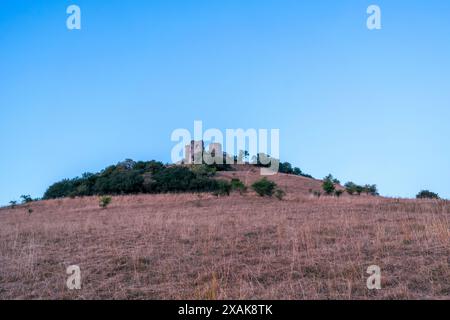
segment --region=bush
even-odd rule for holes
[[[335,189],[335,187],[332,181],[328,180],[325,180],[322,185],[322,187],[324,191],[327,195],[330,195],[334,193]]]
[[[275,192],[275,196],[278,200],[282,201],[280,200],[284,200],[283,199],[286,194],[283,190],[278,188],[278,190],[277,188]]]
[[[325,181],[330,181],[334,184],[340,184],[340,181],[338,179],[334,178],[332,174],[330,174],[323,179]]]
[[[337,198],[341,198],[339,197],[345,192],[342,190],[335,190],[335,192],[334,193]]]
[[[46,199],[50,199],[61,198],[67,196],[73,191],[74,187],[73,182],[72,180],[65,179],[52,185],[48,188],[44,195],[45,200]]]
[[[253,159],[252,163],[259,167],[270,167],[272,162],[272,161],[276,161],[276,165],[278,166],[279,169],[280,164],[278,159],[274,159],[270,157],[271,156],[264,153],[258,153],[254,159]]]
[[[110,174],[99,177],[96,181],[94,186],[94,190],[99,194],[135,194],[143,191],[143,184],[144,180],[142,176],[139,172],[135,171],[126,171],[116,170]]]
[[[99,202],[99,206],[104,209],[112,202],[112,198],[109,196],[102,196],[101,198],[100,196]]]
[[[354,195],[355,193],[359,195],[364,191],[364,187],[363,187],[352,182],[348,182],[344,185],[346,189],[346,190],[350,195]]]
[[[304,177],[309,178],[311,178],[312,180],[313,176],[312,175],[304,173],[300,168],[296,167],[295,167],[292,174],[295,175]]]
[[[246,192],[247,191],[247,187],[245,185],[241,180],[234,178],[231,181],[231,190],[234,191],[239,191],[240,194],[242,194]]]
[[[211,177],[215,176],[217,170],[216,168],[212,166],[202,165],[193,165],[191,170],[199,177]]]
[[[218,189],[218,184],[216,180],[206,177],[196,177],[190,181],[189,188],[185,191],[196,192],[201,192],[212,191]]]
[[[360,195],[364,192],[368,195],[377,196],[379,195],[378,190],[376,185],[371,185],[367,184],[363,186],[355,184],[356,183],[351,182],[347,182],[344,186],[345,186],[347,192],[351,195],[357,194]]]
[[[279,172],[282,173],[300,176],[311,178],[313,178],[311,175],[303,173],[301,169],[297,167],[293,167],[289,162],[280,162],[279,165]]]
[[[294,170],[292,166],[289,162],[283,162],[279,164],[279,172],[282,173],[289,174],[293,174],[294,172]]]
[[[334,179],[332,175],[330,174],[323,179],[323,182],[322,187],[324,191],[327,195],[331,195],[335,192],[336,188],[335,187],[335,183],[339,183],[340,182],[335,179]]]
[[[252,184],[252,187],[255,192],[260,196],[265,197],[263,196],[267,196],[271,197],[276,187],[277,186],[275,182],[267,180],[267,178],[264,178],[259,180]]]
[[[357,185],[355,183],[351,182],[347,182],[344,186],[346,189],[347,193],[350,193],[348,194],[353,195],[355,192],[356,194],[356,189]]]
[[[379,194],[376,185],[372,185],[366,184],[363,188],[363,190],[367,195],[378,196]]]
[[[359,197],[360,194],[361,196],[361,194],[364,190],[364,188],[362,187],[363,186],[357,185],[355,189],[355,190]]]
[[[219,172],[220,171],[231,171],[232,169],[231,165],[227,163],[226,164],[226,159],[225,156],[222,164],[213,163],[215,164],[208,165],[208,167],[213,169]]]
[[[253,157],[252,163],[258,167],[265,167],[278,166],[278,172],[288,174],[306,177],[313,178],[311,175],[303,173],[301,169],[297,167],[293,167],[291,163],[287,162],[281,162],[279,159],[273,158],[271,156],[264,153],[259,153]]]
[[[196,175],[192,171],[185,167],[169,167],[154,175],[153,178],[156,183],[157,191],[164,192],[189,191],[191,187],[191,182],[196,179]]]
[[[32,202],[33,200],[30,195],[22,195],[20,198],[22,199],[22,203],[24,204]]]
[[[439,195],[436,193],[432,192],[428,190],[421,190],[416,196],[417,199],[440,199]]]
[[[11,207],[11,209],[14,209],[16,207],[17,203],[17,201],[10,201],[9,203]]]
[[[216,183],[216,189],[213,193],[214,195],[219,196],[225,196],[223,195],[229,196],[231,191],[231,185],[229,182],[222,180],[217,180]]]

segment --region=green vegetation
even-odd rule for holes
[[[379,195],[378,190],[376,185],[372,185],[368,184],[364,185],[365,186],[358,185],[352,182],[347,182],[344,186],[347,193],[351,195],[360,195],[365,192],[368,195],[377,196]],[[344,191],[336,189],[336,185],[340,184],[339,180],[333,177],[334,176],[330,174],[324,178],[323,181],[322,187],[326,195],[335,195],[336,197],[340,197]]]
[[[79,177],[72,179],[65,179],[50,186],[44,194],[44,199],[52,199],[56,198],[99,195],[112,195],[127,194],[150,193],[185,192],[208,192],[222,189],[223,185],[212,178],[215,174],[217,169],[212,166],[203,165],[193,166],[190,168],[182,166],[172,166],[164,165],[160,162],[153,161],[145,162],[135,162],[129,159],[116,165],[110,166],[96,174],[86,173]]]
[[[351,195],[357,194],[360,195],[364,192],[368,195],[377,196],[379,195],[376,185],[371,185],[367,184],[364,186],[358,185],[352,182],[348,182],[344,185],[345,187],[347,192]]]
[[[9,203],[11,207],[11,209],[14,209],[16,207],[17,203],[17,201],[10,201]]]
[[[345,187],[348,194],[352,195],[356,193],[356,189],[357,185],[355,183],[351,182],[347,182],[344,186]]]
[[[366,184],[363,188],[363,193],[364,191],[367,195],[378,196],[379,194],[377,188],[377,186],[375,184],[373,185]]]
[[[32,202],[33,202],[33,200],[30,195],[23,195],[20,197],[22,200],[22,204],[26,204]]]
[[[241,180],[234,178],[231,181],[231,190],[234,191],[238,191],[241,195],[247,191],[247,187],[245,185]]]
[[[217,171],[231,171],[232,169],[231,165],[229,163],[228,165],[228,160],[229,156],[224,151],[222,158],[222,163],[205,164],[205,166],[206,166]],[[211,152],[213,153],[209,154],[210,157],[215,158],[216,156],[214,152]],[[236,157],[233,159],[236,160]]]
[[[112,165],[97,173],[85,173],[79,177],[71,179],[64,179],[51,185],[44,194],[43,199],[51,199],[67,197],[73,197],[134,194],[146,193],[150,194],[163,193],[194,192],[198,193],[207,192],[212,192],[217,195],[229,195],[233,190],[242,194],[247,191],[247,187],[238,179],[233,179],[229,182],[214,179],[217,171],[233,169],[228,165],[208,165],[204,164],[188,166],[180,165],[168,165],[154,160],[146,162],[142,161],[136,162],[129,158],[115,165]],[[252,164],[258,167],[267,167],[271,164],[263,164],[275,160],[279,165],[279,172],[283,173],[312,178],[312,176],[305,174],[298,168],[293,166],[288,162],[280,162],[261,152],[257,157],[253,157]],[[377,185],[358,185],[352,182],[347,182],[344,189],[351,195],[356,194],[360,195],[364,192],[368,195],[378,196]],[[261,196],[273,196],[276,191],[276,184],[264,178],[254,183],[251,187]],[[339,197],[344,193],[335,187],[341,182],[330,174],[324,178],[322,187],[324,194]],[[28,195],[22,195],[21,199],[23,204],[35,201]],[[243,150],[236,159],[248,159],[249,153]],[[425,190],[420,196],[435,198],[435,194],[427,194]],[[283,198],[285,193],[281,190],[274,195],[278,198]],[[309,191],[319,198],[323,194],[318,191]],[[10,202],[11,206],[15,206],[17,202]],[[224,162],[228,156],[224,152]]]
[[[335,184],[337,184],[340,182],[330,174],[324,178],[323,181],[322,187],[325,193],[325,194],[330,195],[334,194],[334,193],[336,189]]]
[[[227,181],[221,180],[217,180],[216,182],[217,186],[215,191],[213,191],[213,195],[220,196],[229,196],[232,188],[231,184]]]
[[[330,195],[334,193],[335,189],[335,187],[332,181],[328,180],[325,180],[322,185],[323,191],[324,189],[325,194]]]
[[[289,174],[306,177],[309,178],[313,178],[311,175],[303,173],[301,169],[297,167],[292,167],[292,165],[288,162],[284,162],[279,164],[279,172],[282,173]]]
[[[280,162],[280,160],[279,159],[271,158],[271,156],[264,153],[260,153],[255,157],[253,159],[252,164],[253,164],[259,167],[271,167],[270,163],[273,162],[278,163],[278,168],[279,168],[278,172],[286,174],[301,176],[309,178],[314,178],[310,175],[305,173],[303,173],[301,169],[297,167],[293,167],[291,163],[287,162]]]
[[[248,151],[240,150],[238,155],[235,155],[233,158],[234,162],[237,163],[241,164],[244,163],[249,163],[248,156],[249,158],[250,154]]]
[[[334,194],[337,198],[341,198],[339,197],[345,192],[342,190],[335,190]]]
[[[228,194],[232,191],[237,191],[242,194],[248,189],[239,179],[234,179],[227,185],[213,178],[217,171],[231,170],[232,166],[225,164],[228,157],[224,152],[224,164],[202,165],[187,166],[167,165],[157,161],[142,161],[136,162],[130,159],[120,162],[116,165],[112,165],[97,173],[85,173],[79,177],[71,179],[64,179],[51,185],[44,194],[43,199],[56,199],[54,198],[93,196],[149,193],[198,192],[213,192],[220,195]],[[293,168],[291,164],[287,162],[280,163],[278,159],[271,159],[269,155],[260,154],[253,159],[252,164],[261,167],[267,167],[271,164],[263,165],[267,160],[279,163],[279,172],[296,175],[313,178],[312,176],[305,174],[297,167]],[[275,189],[271,187],[271,183],[267,181],[256,185],[263,195],[272,195]],[[248,159],[249,155],[248,151],[241,151],[235,160]],[[23,204],[33,201],[30,196],[22,196]]]
[[[432,192],[428,190],[421,190],[416,196],[417,199],[440,199],[439,195],[436,193]]]
[[[338,179],[334,178],[332,174],[330,174],[326,176],[323,180],[327,181],[331,181],[332,183],[336,185],[336,184],[340,184],[340,181]]]
[[[277,186],[275,182],[267,180],[267,178],[264,178],[259,180],[252,184],[253,189],[258,195],[262,197],[267,196],[271,197],[273,194],[276,187]]]
[[[102,196],[101,198],[100,196],[99,202],[99,206],[104,209],[106,209],[108,205],[112,202],[112,197],[108,196]]]
[[[357,196],[361,195],[361,194],[364,190],[365,189],[361,186],[359,185],[357,185],[355,189],[355,192],[359,195]]]

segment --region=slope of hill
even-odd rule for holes
[[[273,177],[288,193],[284,201],[259,197],[251,193],[218,198],[208,194],[183,194],[116,196],[108,209],[99,209],[97,197],[38,201],[25,206],[0,210],[0,299],[46,298],[51,299],[251,299],[370,299],[413,299],[417,298],[450,299],[450,203],[445,201],[402,200],[373,197],[313,198],[308,195],[308,189],[320,187],[320,181],[300,177],[279,175]],[[367,269],[371,264],[380,266],[382,274],[382,289],[373,291],[366,289]],[[66,268],[70,265],[77,265],[81,268],[82,290],[68,290]],[[253,172],[222,172],[222,178],[238,177],[250,184],[258,175]]]
[[[273,181],[289,195],[309,195],[313,191],[322,191],[322,185],[323,181],[322,180],[287,174],[279,173],[272,176],[267,176],[268,179]],[[260,174],[260,169],[254,166],[248,165],[237,167],[238,171],[221,171],[216,174],[217,178],[219,178],[230,180],[234,178],[240,179],[245,184],[249,186],[256,181],[262,178]],[[337,186],[338,189],[343,189],[342,186]]]

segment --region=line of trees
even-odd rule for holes
[[[279,167],[279,172],[282,173],[289,174],[306,177],[309,178],[313,178],[312,176],[303,172],[302,171],[301,169],[297,167],[293,167],[289,162],[280,162]]]
[[[50,186],[45,193],[43,199],[50,199],[66,197],[88,196],[95,195],[109,195],[151,193],[182,192],[207,192],[217,190],[221,188],[220,182],[211,178],[216,174],[216,169],[205,165],[195,166],[191,168],[180,166],[170,166],[156,161],[138,162],[128,159],[115,165],[110,166],[98,173],[86,173],[79,177],[72,179],[65,179]]]
[[[364,193],[368,195],[377,196],[379,195],[377,187],[375,184],[370,185],[370,184],[363,185],[359,185],[352,182],[347,182],[344,186],[346,190],[350,195],[354,195],[355,194],[360,195]]]
[[[344,186],[346,192],[351,195],[360,195],[364,193],[368,195],[377,196],[379,195],[377,187],[375,184],[358,185],[353,182],[347,182]],[[341,189],[338,189],[337,186],[340,185],[340,181],[334,177],[330,174],[323,178],[322,189],[326,195],[333,195],[339,197],[345,192]],[[319,197],[321,193],[316,191],[314,194]]]
[[[228,193],[229,186],[225,186],[223,181],[218,181],[212,178],[217,171],[227,171],[233,168],[225,162],[228,154],[224,153],[224,164],[201,165],[187,166],[165,165],[161,162],[153,160],[146,162],[142,161],[136,162],[130,159],[108,167],[97,173],[85,173],[80,177],[62,180],[50,186],[44,194],[43,199],[99,195],[109,195],[151,193],[182,192],[205,192]],[[276,161],[279,165],[279,172],[312,178],[312,176],[304,173],[298,167],[294,167],[288,162],[281,162],[261,152],[256,158],[253,164],[260,167],[266,166],[267,160]],[[242,150],[239,157],[249,157],[248,152]]]
[[[129,159],[116,165],[110,166],[98,173],[86,173],[79,177],[72,179],[65,179],[50,186],[45,193],[43,199],[51,199],[69,197],[89,196],[96,195],[100,196],[100,206],[106,208],[110,201],[106,195],[149,193],[188,192],[211,192],[217,196],[229,195],[233,190],[242,194],[247,191],[247,187],[238,179],[232,179],[231,182],[213,178],[216,173],[216,167],[204,165],[186,166],[169,166],[157,161],[137,162]],[[277,187],[276,183],[263,178],[252,185],[252,189],[261,196],[276,196],[280,201],[286,193]]]

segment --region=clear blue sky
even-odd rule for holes
[[[98,170],[124,159],[169,161],[172,147],[170,136],[175,128],[193,129],[193,120],[203,120],[205,128],[279,128],[281,137],[281,157],[320,179],[330,172],[343,181],[351,180],[359,183],[376,183],[383,195],[412,197],[421,189],[428,188],[450,199],[450,0],[395,1],[363,0],[320,1],[250,0],[117,1],[107,0],[40,1],[0,0],[0,204],[5,204],[25,193],[39,198],[50,184],[60,179]],[[382,10],[382,31],[369,31],[366,27],[366,9],[371,4],[378,4]],[[66,27],[66,8],[71,4],[79,5],[82,12],[82,30],[69,31]]]

